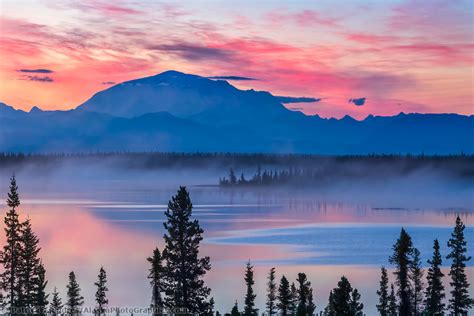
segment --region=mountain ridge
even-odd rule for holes
[[[402,113],[392,116],[380,116],[368,115],[364,120],[357,120],[347,115],[340,119],[332,118],[322,118],[318,115],[308,115],[285,108],[277,97],[266,91],[240,90],[223,80],[212,80],[204,77],[172,71],[168,71],[157,75],[127,81],[96,93],[89,99],[74,109],[66,111],[45,111],[35,107],[28,112],[17,110],[0,102],[0,151],[27,152],[69,152],[126,150],[130,151],[237,152],[340,154],[393,153],[412,153],[441,154],[474,153],[474,115]]]

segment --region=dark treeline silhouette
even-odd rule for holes
[[[280,171],[275,170],[267,171],[266,169],[262,171],[260,167],[259,167],[254,175],[248,178],[244,177],[246,176],[242,172],[238,178],[233,169],[230,169],[228,178],[224,177],[219,179],[219,185],[224,187],[241,186],[263,186],[274,185],[297,184],[319,184],[322,179],[322,172],[318,169],[313,169],[305,168],[307,169],[292,168]]]
[[[447,244],[450,250],[445,258],[451,261],[449,276],[451,288],[447,302],[441,267],[442,257],[438,240],[434,240],[432,258],[427,261],[429,268],[424,272],[420,259],[420,253],[414,246],[410,236],[403,227],[388,261],[394,266],[394,282],[390,283],[387,269],[382,266],[377,308],[381,316],[436,315],[466,316],[474,305],[474,301],[469,295],[469,284],[465,270],[466,264],[472,258],[467,255],[467,243],[464,236],[465,226],[457,216],[454,229]],[[166,218],[163,251],[155,248],[147,260],[149,264],[148,277],[151,292],[148,313],[155,315],[173,314],[188,315],[222,315],[213,309],[215,304],[210,288],[204,283],[204,277],[211,269],[210,258],[199,256],[199,250],[204,232],[199,223],[192,215],[193,206],[186,187],[180,187],[176,195],[171,198],[165,213]],[[4,218],[6,241],[0,256],[3,271],[0,276],[0,297],[5,313],[9,315],[65,315],[76,316],[82,314],[85,302],[74,270],[69,273],[64,302],[55,286],[52,293],[47,293],[46,271],[40,256],[39,238],[34,234],[30,219],[21,223],[18,211],[20,201],[16,179],[12,176],[7,201],[7,211]],[[298,273],[294,280],[282,274],[278,282],[275,268],[271,268],[267,276],[267,288],[265,307],[260,310],[256,303],[254,267],[249,260],[244,271],[243,284],[246,290],[241,312],[237,300],[225,315],[255,316],[259,314],[308,316],[317,314],[312,284],[303,272]],[[319,315],[332,316],[348,315],[359,316],[365,315],[360,293],[351,284],[346,276],[342,276],[334,289],[330,291],[327,305],[319,308]],[[95,285],[96,290],[93,314],[98,316],[110,314],[106,269],[100,267]]]
[[[424,271],[421,266],[419,250],[414,246],[410,235],[402,228],[398,239],[393,246],[393,252],[388,261],[396,267],[394,273],[396,289],[396,297],[394,290],[395,285],[391,284],[391,291],[388,295],[388,276],[385,267],[381,268],[380,288],[377,292],[379,299],[378,310],[381,315],[398,315],[402,316],[435,315],[468,315],[469,310],[474,306],[474,300],[469,295],[469,285],[465,269],[466,263],[472,258],[467,255],[467,243],[464,237],[465,226],[458,215],[456,219],[455,227],[447,244],[451,252],[445,257],[451,260],[450,276],[451,296],[446,307],[444,300],[446,295],[443,280],[444,275],[441,270],[442,260],[439,243],[436,238],[433,243],[433,256],[427,262],[429,266],[426,277],[426,284],[424,280]]]
[[[176,167],[182,167],[199,168],[212,166],[218,168],[240,170],[249,169],[256,170],[259,165],[271,171],[296,169],[303,170],[317,170],[320,175],[328,175],[354,177],[384,171],[399,175],[407,174],[417,170],[430,168],[442,171],[450,175],[461,177],[474,177],[474,155],[466,155],[462,153],[458,155],[430,156],[422,154],[407,154],[391,155],[377,154],[334,156],[299,154],[232,153],[176,153],[154,152],[98,152],[100,153],[42,154],[0,153],[0,168],[6,168],[10,167],[16,169],[27,164],[34,164],[45,168],[54,167],[63,162],[91,164],[100,161],[106,161],[108,166],[118,168],[153,169]]]

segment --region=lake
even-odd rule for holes
[[[206,280],[216,301],[216,309],[223,313],[229,311],[236,299],[242,308],[245,287],[243,277],[246,262],[250,260],[255,267],[257,302],[258,309],[264,309],[266,277],[270,267],[276,267],[278,279],[284,274],[290,281],[296,281],[297,272],[305,272],[312,283],[318,312],[326,305],[329,293],[343,274],[360,291],[367,315],[375,315],[376,293],[380,276],[380,265],[386,265],[389,269],[388,258],[401,227],[405,227],[422,253],[424,264],[431,254],[433,238],[439,238],[443,257],[447,254],[446,244],[458,213],[467,227],[466,234],[469,254],[474,254],[474,205],[472,184],[461,183],[427,186],[411,180],[403,184],[389,180],[361,186],[346,183],[326,189],[317,188],[256,188],[221,188],[213,185],[221,171],[204,170],[106,171],[100,168],[69,168],[39,173],[34,167],[18,170],[17,176],[22,202],[20,209],[23,218],[31,218],[34,229],[40,237],[41,253],[46,267],[50,290],[56,285],[64,298],[68,272],[75,270],[88,307],[92,305],[95,291],[93,286],[101,264],[108,271],[110,306],[148,307],[151,293],[147,278],[147,258],[156,246],[163,250],[163,221],[167,202],[181,184],[188,187],[194,206],[194,214],[205,230],[202,253],[211,257],[212,270],[208,273]],[[0,190],[6,196],[9,175],[3,170]],[[471,280],[474,275],[473,260],[467,269]]]

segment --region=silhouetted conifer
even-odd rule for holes
[[[244,303],[245,303],[244,310],[244,315],[247,316],[253,316],[258,315],[258,309],[255,308],[255,302],[256,294],[254,294],[253,287],[254,284],[253,267],[249,261],[246,266],[245,275],[244,279],[246,284],[246,293]]]
[[[231,185],[233,185],[237,184],[237,180],[234,170],[231,168],[229,172],[229,181]]]
[[[166,246],[163,252],[163,257],[166,264],[164,281],[166,298],[164,303],[170,308],[182,308],[186,309],[188,313],[194,313],[205,314],[209,312],[210,305],[207,299],[210,293],[210,289],[204,285],[203,276],[211,269],[209,257],[199,258],[199,246],[202,239],[203,231],[200,226],[198,220],[191,220],[192,210],[192,204],[187,191],[185,187],[180,187],[177,195],[172,198],[165,213],[167,220],[164,224],[166,231],[164,238]]]
[[[296,316],[303,316],[312,315],[315,309],[315,308],[312,296],[312,292],[311,283],[307,279],[306,273],[298,273],[297,284],[298,282],[297,297],[297,307]]]
[[[465,270],[466,262],[472,258],[466,255],[467,251],[467,243],[464,236],[464,232],[465,226],[458,215],[456,219],[455,227],[448,242],[448,247],[450,247],[451,251],[446,258],[452,260],[449,276],[451,277],[451,296],[448,307],[451,313],[456,316],[461,315],[467,315],[469,310],[474,306],[474,300],[469,295],[469,288],[470,284],[468,282]]]
[[[19,280],[21,288],[21,293],[18,300],[22,303],[20,305],[33,313],[36,302],[36,291],[39,286],[38,282],[39,282],[37,273],[40,263],[40,259],[38,256],[40,249],[38,245],[39,244],[39,240],[33,231],[30,220],[26,220],[22,225],[21,230],[21,240],[22,246],[19,253],[20,261],[18,266]]]
[[[16,210],[20,203],[20,201],[15,176],[12,176],[10,184],[10,189],[8,195],[7,202],[8,210],[4,219],[6,239],[6,243],[1,254],[1,263],[3,266],[3,271],[1,274],[1,288],[5,294],[2,305],[12,314],[16,314],[12,310],[21,306],[20,297],[22,292],[19,273],[20,269],[22,245],[21,240],[21,230],[22,226],[19,221],[18,214]]]
[[[340,281],[338,282],[338,286],[332,290],[330,297],[327,308],[329,316],[350,315],[359,316],[363,315],[363,304],[359,302],[360,298],[360,294],[358,293],[357,289],[353,289],[350,283],[346,277],[342,276]],[[331,309],[333,311],[331,314]]]
[[[150,280],[150,284],[152,288],[152,300],[151,307],[155,316],[163,313],[163,300],[161,294],[163,290],[163,286],[164,268],[162,264],[162,257],[160,252],[158,248],[155,248],[152,257],[148,257],[147,260],[151,266],[149,269],[148,279]]]
[[[266,304],[267,312],[269,316],[276,314],[276,306],[277,290],[277,286],[275,280],[276,279],[275,274],[275,269],[274,267],[270,269],[270,271],[268,275],[267,290],[267,297]]]
[[[397,293],[399,298],[399,316],[410,316],[412,313],[412,293],[410,285],[410,275],[409,270],[412,263],[413,247],[411,238],[402,227],[402,229],[399,238],[393,246],[393,255],[389,258],[390,263],[395,265],[396,269],[394,273],[396,277],[396,283],[398,287]]]
[[[84,299],[79,292],[81,291],[74,272],[69,272],[69,282],[67,286],[67,302],[66,300],[67,315],[72,316],[76,316],[81,314],[81,309],[84,303]]]
[[[379,302],[376,307],[380,315],[381,316],[388,316],[389,314],[389,298],[388,277],[386,268],[382,266],[381,269],[380,289],[376,291],[379,298]]]
[[[106,314],[106,310],[108,303],[107,295],[106,295],[108,291],[107,284],[107,278],[105,268],[101,267],[99,272],[98,279],[94,284],[97,288],[95,296],[96,306],[94,310],[94,314],[97,316],[101,316]]]
[[[439,242],[435,238],[433,248],[433,256],[431,260],[427,260],[430,266],[427,273],[427,286],[425,292],[425,311],[430,315],[439,316],[444,314],[445,304],[442,302],[445,297],[444,288],[442,281],[444,275],[441,270],[442,262],[442,258],[440,253],[440,249]]]
[[[49,315],[54,316],[60,316],[63,308],[62,300],[61,299],[58,292],[57,293],[57,288],[55,287],[53,292],[52,295],[51,303],[49,307]]]
[[[233,316],[239,316],[241,315],[238,308],[238,304],[237,301],[236,301],[231,311],[230,315]]]
[[[280,312],[280,316],[286,316],[290,315],[290,307],[292,303],[292,295],[289,282],[285,276],[282,276],[278,290],[278,297],[277,295],[278,301],[277,306]]]

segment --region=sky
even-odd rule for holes
[[[168,1],[86,0],[81,1],[13,0],[0,0],[0,101],[19,109],[30,110],[34,105],[46,110],[75,108],[97,92],[120,82],[156,74],[170,69],[206,76],[229,76],[251,78],[256,80],[230,80],[232,84],[242,89],[266,90],[276,95],[319,98],[320,102],[287,104],[288,108],[326,117],[341,117],[347,114],[360,119],[370,115],[394,115],[402,112],[474,114],[474,15],[473,2],[468,0],[407,0],[271,1]]]

